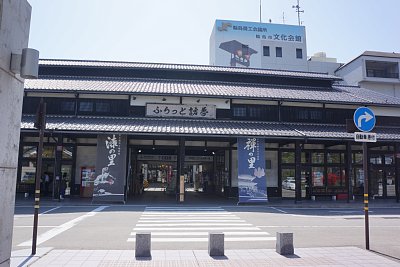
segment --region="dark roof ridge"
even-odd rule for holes
[[[250,72],[267,72],[279,72],[288,74],[292,73],[316,75],[323,75],[327,77],[318,77],[322,79],[341,80],[341,78],[337,76],[326,73],[320,72],[312,72],[292,70],[267,69],[257,68],[247,68],[227,66],[204,65],[192,64],[170,63],[163,63],[141,62],[113,61],[88,60],[59,59],[39,59],[39,65],[52,65],[44,63],[44,61],[63,62],[79,62],[112,64],[132,64],[142,65],[141,68],[146,68],[146,65],[157,65],[161,67],[155,69],[166,69],[160,66],[193,67],[198,68],[197,71],[203,71],[205,70],[200,68],[208,68],[210,71],[223,72],[224,69],[228,69],[233,72],[240,73],[246,73],[246,71],[250,71],[246,74],[253,74]],[[139,68],[141,67],[127,66],[119,66],[121,68]],[[101,66],[81,65],[81,67],[103,67]],[[54,66],[63,66],[62,64],[54,64]],[[175,70],[186,70],[183,68],[178,68]],[[118,66],[109,66],[110,68]],[[69,65],[64,65],[65,66]]]
[[[282,88],[299,89],[315,89],[322,90],[320,89],[328,90],[326,89],[335,90],[334,85],[330,87],[305,86],[293,85],[278,84],[266,83],[258,83],[250,82],[252,83],[241,82],[219,81],[202,80],[178,79],[154,78],[146,78],[136,77],[132,78],[128,77],[116,77],[82,76],[70,76],[48,75],[43,75],[39,77],[45,80],[63,80],[86,81],[140,81],[163,82],[168,82],[175,83],[177,82],[195,84],[213,84],[231,86],[236,86],[259,87],[274,88],[278,89]]]

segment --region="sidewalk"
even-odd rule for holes
[[[248,266],[254,267],[263,266],[369,266],[373,267],[382,266],[400,266],[400,261],[396,261],[356,247],[322,247],[318,248],[299,248],[295,249],[295,254],[290,256],[281,256],[272,249],[230,250],[225,250],[225,256],[221,257],[209,257],[207,250],[158,250],[152,251],[152,258],[139,258],[135,259],[135,250],[53,250],[50,248],[41,248],[38,252],[38,256],[28,259],[31,250],[18,251],[13,252],[11,266],[28,266],[39,267],[50,266],[54,267],[63,266],[73,267],[78,266],[90,267],[99,266],[116,266],[120,267],[125,266],[175,266],[179,267],[194,266],[202,266],[206,267],[215,266],[235,266],[239,267]],[[26,255],[23,258],[24,251]]]
[[[196,195],[191,195],[187,196],[184,203],[179,203],[175,201],[175,197],[162,194],[150,194],[152,193],[135,198],[130,198],[125,204],[121,203],[107,203],[107,205],[126,205],[149,206],[155,205],[160,206],[172,206],[176,205],[181,206],[237,206],[237,199],[228,198],[230,199],[217,196],[207,195],[207,197]],[[348,204],[346,200],[318,200],[314,201],[310,200],[304,200],[295,203],[295,200],[283,199],[270,199],[266,204],[241,204],[238,206],[249,207],[275,207],[298,208],[358,208],[362,209],[364,205],[362,199],[351,200]],[[40,206],[97,206],[106,204],[104,203],[92,203],[92,198],[82,198],[76,197],[66,198],[60,201],[42,197],[40,201]],[[372,199],[369,202],[369,208],[379,207],[390,208],[400,208],[400,204],[394,199]],[[34,206],[34,201],[33,197],[24,198],[19,195],[16,199],[16,206]]]

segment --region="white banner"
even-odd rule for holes
[[[190,104],[186,105],[180,104],[146,104],[146,116],[153,117],[174,117],[191,118],[195,118],[216,119],[216,105],[206,105]]]

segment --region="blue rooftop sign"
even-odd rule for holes
[[[355,112],[353,118],[353,120],[355,125],[360,131],[367,132],[371,131],[374,128],[376,121],[375,115],[372,110],[366,107],[359,107]]]

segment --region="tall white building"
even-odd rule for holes
[[[349,85],[355,85],[394,97],[400,97],[400,78],[399,73],[400,57],[400,53],[391,53],[371,51],[366,51],[348,63],[339,68],[335,73],[335,75],[342,77],[345,83]]]
[[[308,71],[307,54],[305,26],[299,26],[279,24],[249,22],[225,20],[216,20],[210,39],[210,65],[223,66],[249,67],[254,68],[304,71]]]

